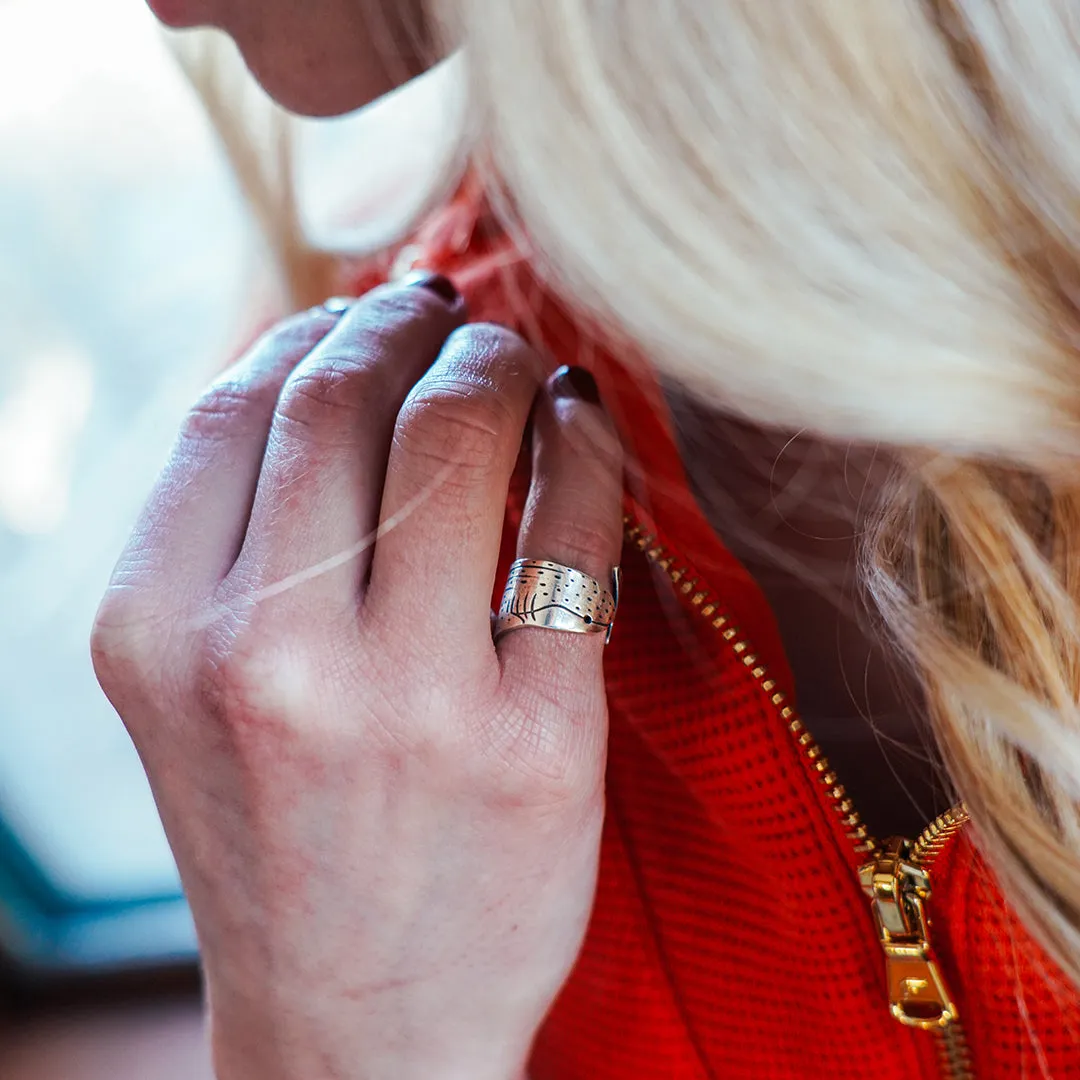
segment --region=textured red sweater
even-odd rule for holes
[[[841,786],[796,717],[790,674],[768,605],[749,576],[720,543],[691,496],[659,391],[642,371],[629,372],[585,340],[564,310],[536,283],[526,263],[466,192],[401,252],[395,271],[416,264],[448,273],[466,296],[472,318],[512,325],[535,343],[551,361],[591,367],[630,454],[621,606],[605,665],[611,715],[606,814],[596,906],[581,957],[538,1038],[531,1067],[532,1080],[707,1080],[711,1078],[833,1077],[866,1080],[973,1076],[985,1080],[1080,1077],[1080,998],[1012,914],[970,841],[973,825],[947,830],[930,868],[929,940],[960,1022],[932,1031],[906,1026],[892,1017],[885,955],[871,902],[858,877],[873,848]],[[347,285],[362,292],[390,269],[352,273]],[[928,979],[897,983],[917,1003]],[[511,492],[508,537],[516,521],[521,493]]]

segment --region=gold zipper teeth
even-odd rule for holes
[[[936,1037],[939,1065],[943,1075],[948,1080],[974,1080],[970,1051],[962,1025],[955,1023],[936,1033]]]
[[[762,688],[771,703],[778,711],[793,738],[810,762],[857,853],[873,855],[878,848],[823,752],[788,701],[788,697],[771,678],[749,643],[720,608],[719,603],[698,580],[688,576],[689,568],[677,566],[674,556],[627,513],[624,517],[624,530],[626,541],[644,554],[649,561],[663,571],[681,594],[689,598],[689,602],[731,646],[735,654]]]
[[[750,644],[740,633],[707,590],[699,587],[698,580],[687,577],[689,570],[676,565],[675,558],[627,513],[624,517],[624,531],[627,542],[643,553],[650,562],[665,572],[678,591],[690,598],[690,604],[730,643],[735,654],[750,671],[786,724],[790,733],[811,764],[841,820],[848,838],[859,852],[875,858],[880,850],[818,744],[788,702],[788,698],[759,661]],[[958,1020],[934,1032],[941,1073],[946,1080],[975,1080],[970,1053],[962,1025]],[[966,807],[961,804],[942,814],[929,824],[911,847],[911,859],[926,871],[952,835],[970,820]]]
[[[965,805],[961,803],[945,812],[929,823],[913,844],[911,850],[911,859],[924,869],[928,869],[946,843],[956,832],[970,821],[970,815]]]

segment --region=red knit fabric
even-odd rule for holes
[[[882,950],[855,870],[862,860],[823,784],[760,681],[692,601],[703,590],[738,627],[774,680],[790,695],[790,675],[772,616],[756,585],[718,541],[690,495],[657,386],[640,367],[632,371],[590,345],[466,192],[415,240],[416,262],[449,274],[467,298],[473,318],[515,326],[556,364],[584,364],[592,369],[631,453],[626,507],[649,535],[657,536],[695,586],[686,594],[631,544],[623,551],[623,599],[605,664],[611,716],[607,813],[595,910],[580,960],[538,1038],[531,1066],[532,1080],[691,1080],[820,1077],[880,1080],[941,1076],[933,1035],[901,1026],[888,1012]],[[983,1080],[1080,1077],[1080,996],[1034,943],[1004,901],[965,832],[947,844],[933,869],[932,934],[969,1039],[975,1075]],[[520,493],[512,493],[505,559],[510,560]],[[376,282],[385,267],[347,281],[357,293]]]

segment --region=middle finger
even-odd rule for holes
[[[436,362],[412,390],[398,417],[388,467],[366,609],[389,630],[401,629],[425,650],[425,655],[494,656],[490,628],[490,609],[509,484],[533,401],[545,375],[543,360],[517,334],[497,326],[474,323],[452,334]]]

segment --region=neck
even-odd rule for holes
[[[935,778],[916,680],[906,674],[873,628],[875,620],[856,576],[860,544],[894,462],[878,448],[833,443],[807,434],[766,428],[713,411],[672,390],[669,394],[691,485],[707,517],[724,544],[754,576],[773,609],[795,679],[799,709],[875,834],[913,834],[945,807]]]

